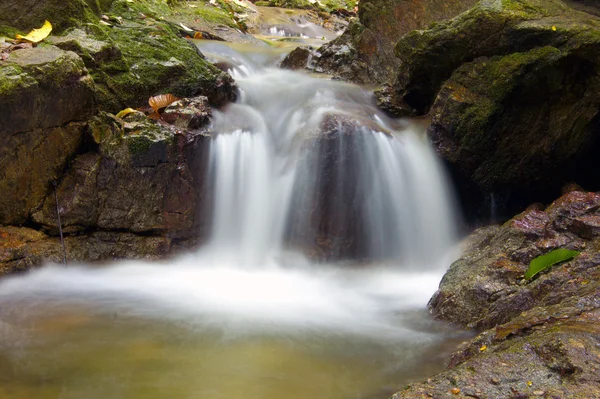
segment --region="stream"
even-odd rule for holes
[[[280,61],[299,41],[314,43],[325,38],[307,37],[304,25],[288,31],[280,25],[268,31],[275,36],[299,39],[279,45],[238,45],[206,40],[196,43],[208,59],[228,66],[241,91],[238,102],[215,112],[210,157],[213,226],[209,241],[197,251],[164,262],[122,261],[106,265],[52,265],[0,281],[0,399],[192,398],[299,399],[358,399],[385,398],[409,383],[442,370],[447,356],[466,335],[430,318],[425,306],[456,253],[456,215],[446,178],[426,140],[422,122],[389,119],[374,107],[370,92],[358,86],[276,68]],[[328,252],[330,259],[315,261],[314,247]]]

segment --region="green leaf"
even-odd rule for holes
[[[563,249],[556,249],[548,253],[537,257],[531,261],[528,269],[525,275],[525,279],[530,279],[539,273],[558,263],[569,260],[575,257],[581,253],[573,250]]]

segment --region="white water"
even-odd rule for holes
[[[240,88],[240,101],[215,114],[211,161],[214,188],[213,231],[210,242],[198,251],[160,265],[143,262],[121,262],[97,268],[76,266],[65,269],[54,265],[0,282],[0,302],[29,304],[32,313],[41,304],[50,309],[70,303],[85,303],[102,310],[216,326],[240,333],[247,331],[311,330],[399,337],[409,342],[442,338],[413,331],[402,323],[404,313],[424,308],[449,261],[454,243],[454,215],[445,179],[420,127],[407,121],[390,121],[373,107],[369,93],[356,86],[310,77],[299,73],[266,68],[250,62],[232,71]],[[324,222],[336,235],[329,246],[332,257],[348,258],[336,241],[356,237],[361,267],[314,264],[298,250],[315,243],[317,231]],[[326,223],[313,210],[318,201],[324,214],[337,215]],[[322,140],[323,120],[331,116],[328,139]],[[349,131],[344,117],[358,127]],[[238,60],[247,58],[229,49]]]

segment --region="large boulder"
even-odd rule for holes
[[[0,4],[0,25],[9,26],[27,32],[34,28],[41,27],[45,20],[49,20],[53,25],[55,30],[61,31],[71,26],[96,20],[100,17],[101,12],[109,7],[114,0],[3,0]]]
[[[412,30],[425,28],[431,23],[454,17],[473,6],[478,0],[453,0],[440,2],[433,0],[422,1],[416,0],[362,0],[358,6],[359,21],[352,22],[341,37],[321,47],[317,56],[313,59],[317,71],[329,73],[347,80],[362,83],[384,83],[393,77],[399,65],[399,61],[394,55],[394,47],[399,38]]]
[[[462,345],[450,358],[447,370],[425,381],[410,385],[394,395],[393,399],[412,398],[472,397],[489,398],[600,398],[600,254],[600,193],[574,191],[557,200],[545,210],[537,206],[517,216],[502,226],[492,226],[477,231],[470,237],[464,255],[452,265],[440,284],[440,288],[430,302],[430,308],[435,317],[460,325],[485,331]],[[558,247],[576,249],[583,252],[573,260],[555,266],[530,281],[524,280],[523,276],[530,259]]]
[[[575,180],[591,189],[598,189],[597,164],[593,156],[600,144],[600,17],[573,9],[560,0],[532,0],[498,1],[484,0],[468,11],[449,21],[439,23],[426,30],[412,32],[404,36],[396,45],[396,54],[401,61],[394,84],[378,91],[378,100],[381,107],[396,115],[431,115],[432,121],[429,132],[436,150],[448,163],[466,191],[495,195],[515,210],[531,199],[547,200],[556,196],[560,187],[567,181]]]
[[[534,207],[513,218],[501,226],[490,226],[477,231],[471,236],[464,255],[452,265],[444,277],[437,292],[430,302],[431,311],[436,317],[471,328],[484,329],[508,322],[523,312],[538,306],[549,306],[574,298],[584,297],[586,292],[598,292],[599,287],[600,259],[597,254],[600,246],[600,193],[573,191],[560,198],[544,210]],[[554,267],[548,272],[531,281],[524,280],[523,275],[532,259],[557,248],[565,248],[582,251],[581,255],[569,262]]]
[[[123,122],[108,115],[101,115],[90,122],[90,132],[99,149],[77,156],[57,188],[57,196],[63,229],[68,233],[81,233],[89,230],[128,231],[139,234],[167,235],[172,238],[195,236],[201,229],[201,222],[197,212],[200,208],[202,176],[206,163],[209,137],[205,129],[187,130],[162,126],[148,119],[139,112],[128,117],[131,121]],[[55,197],[51,195],[47,197],[41,209],[32,215],[33,221],[55,235],[58,231]]]
[[[6,62],[0,62],[0,158],[0,190],[3,194],[0,198],[0,224],[23,224],[28,218],[32,210],[41,204],[46,196],[53,180],[57,179],[67,163],[82,145],[84,124],[79,122],[91,116],[94,112],[93,83],[82,61],[76,54],[50,46],[41,48],[19,50],[12,53]]]

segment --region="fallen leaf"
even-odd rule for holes
[[[131,108],[126,108],[117,113],[116,116],[118,118],[122,118],[132,113],[136,112],[136,110]]]
[[[48,37],[52,30],[52,26],[50,22],[46,20],[42,27],[38,29],[34,29],[25,36],[17,34],[16,37],[17,39],[26,41],[34,43],[37,43]]]
[[[530,387],[533,385],[532,381],[527,381],[527,386]]]
[[[195,32],[193,38],[196,39],[203,39],[203,34],[200,32]]]
[[[460,389],[458,388],[453,388],[451,391],[452,394],[457,395],[460,393]]]
[[[552,26],[552,30],[555,31],[557,30],[556,26]]]
[[[180,99],[170,94],[161,94],[156,96],[149,98],[148,103],[154,110],[157,113],[159,113],[159,110],[166,107],[172,103]]]
[[[480,352],[485,352],[483,351],[487,350],[487,346],[486,345],[482,345],[479,349]]]

